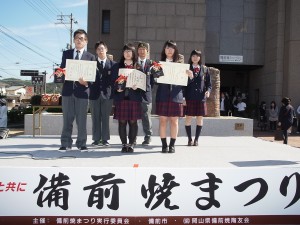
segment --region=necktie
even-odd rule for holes
[[[75,57],[75,60],[79,60],[79,56],[80,52],[79,50],[76,51],[77,53]]]
[[[103,69],[103,61],[100,61],[101,68]]]
[[[144,71],[144,67],[143,60],[141,60],[140,63],[143,71]]]

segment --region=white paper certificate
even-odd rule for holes
[[[142,90],[146,91],[146,77],[147,75],[140,71],[135,69],[131,69],[121,68],[119,70],[119,76],[122,75],[127,76],[126,88],[127,87],[133,87],[134,85],[138,88],[142,89]]]
[[[86,81],[94,82],[95,80],[97,63],[96,61],[92,61],[78,60],[67,59],[66,62],[66,73],[65,80],[78,81],[80,77],[84,77],[82,78]]]
[[[187,76],[186,70],[189,70],[190,66],[189,64],[178,63],[168,62],[161,62],[160,60],[159,64],[160,63],[164,73],[164,76],[159,77],[157,80],[158,83],[172,84],[176,85],[187,86],[188,78],[188,74]]]

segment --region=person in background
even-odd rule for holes
[[[142,93],[142,101],[141,105],[142,109],[142,123],[144,134],[144,140],[141,145],[148,145],[151,143],[152,129],[151,113],[152,109],[152,90],[154,83],[154,79],[152,75],[150,73],[150,68],[152,64],[151,60],[146,58],[148,53],[148,46],[145,42],[141,42],[138,44],[137,55],[138,53],[137,69],[144,73],[146,76],[146,91]]]
[[[226,93],[222,92],[221,91],[220,100],[220,116],[228,116],[228,113],[230,109],[230,101]]]
[[[118,119],[118,125],[119,135],[122,143],[122,147],[121,152],[126,154],[126,152],[130,153],[134,152],[134,147],[138,131],[138,127],[137,120],[142,119],[142,111],[141,107],[142,97],[142,90],[137,88],[134,86],[130,88],[126,86],[126,78],[122,78],[122,73],[119,77],[119,69],[114,72],[115,87],[114,102],[115,107],[114,112],[114,119]],[[129,43],[123,46],[121,59],[118,64],[118,68],[122,68],[132,69],[136,68],[135,46]],[[127,144],[127,123],[129,126],[129,132],[128,134],[129,144]]]
[[[95,48],[97,55],[97,67],[96,80],[91,84],[90,89],[90,96],[89,94],[91,116],[92,120],[92,138],[93,142],[92,145],[97,146],[109,146],[110,135],[110,131],[109,120],[112,108],[113,100],[114,86],[114,82],[113,78],[112,71],[116,64],[115,62],[108,59],[107,54],[108,48],[105,42],[99,41],[95,44]]]
[[[242,101],[242,97],[240,95],[237,100],[239,102],[235,105],[234,106],[237,110],[237,116],[240,117],[245,117],[246,105],[247,104]]]
[[[81,78],[77,81],[73,81],[65,80],[62,90],[62,100],[63,122],[63,126],[61,136],[61,146],[58,150],[71,150],[73,141],[72,139],[73,123],[75,118],[77,125],[78,129],[78,133],[76,143],[76,147],[80,150],[87,150],[86,144],[87,138],[87,134],[86,123],[87,119],[88,99],[90,82],[86,82]],[[88,42],[88,39],[86,31],[81,29],[79,29],[74,32],[73,38],[74,38],[75,47],[76,48],[64,51],[62,57],[61,68],[65,68],[67,59],[94,61],[96,60],[94,55],[86,51],[85,48]]]
[[[278,109],[276,104],[275,101],[271,101],[270,107],[269,110],[269,116],[270,130],[272,131],[276,130],[276,126],[278,119]]]
[[[283,143],[286,144],[288,143],[288,131],[291,127],[293,123],[294,114],[295,114],[293,106],[289,103],[291,102],[290,98],[286,97],[284,97],[281,102],[282,102],[282,105],[279,112],[278,122],[278,126],[280,126],[283,133]]]
[[[260,125],[261,131],[266,131],[267,127],[267,115],[266,102],[264,101],[262,101],[260,105],[260,110],[259,108],[260,116]]]
[[[6,103],[7,103],[5,99],[3,98],[1,98],[0,101],[0,128],[7,128],[7,122],[8,118],[7,115],[8,109]]]
[[[300,105],[299,105],[296,112],[297,112],[297,124],[298,122],[297,128],[297,132],[295,133],[299,134],[300,132]]]
[[[212,87],[211,81],[208,69],[205,65],[202,64],[202,56],[201,51],[197,50],[193,50],[190,55],[188,63],[190,64],[190,69],[194,75],[189,77],[188,81],[188,85],[185,87],[184,94],[186,102],[186,113],[185,128],[188,138],[188,146],[198,146],[198,139],[201,133],[203,125],[203,118],[207,113],[207,109],[206,100],[210,95]],[[194,116],[196,117],[196,128],[194,142],[192,141],[191,128],[191,123]]]
[[[183,86],[163,83],[157,83],[158,86],[156,96],[156,113],[159,117],[159,131],[162,144],[162,153],[175,153],[175,144],[178,133],[178,118],[183,116]],[[179,62],[179,54],[176,42],[169,40],[164,43],[164,45],[161,54],[161,61],[170,62]],[[167,142],[167,134],[166,130],[169,121],[170,123],[170,137],[169,148]],[[182,74],[192,77],[193,75],[192,71],[187,70],[186,74]]]

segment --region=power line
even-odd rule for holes
[[[45,3],[46,4],[54,9],[55,12],[56,10],[56,14],[61,14],[62,12],[56,7],[52,1],[48,0],[49,1],[46,0]]]
[[[25,0],[26,3],[36,12],[41,16],[51,22],[55,19],[50,15],[49,17],[49,14],[46,10],[46,14],[45,11],[44,13],[42,9],[33,3],[28,0]]]
[[[0,27],[4,28],[5,29],[9,32],[15,36],[16,36],[20,39],[26,42],[42,52],[46,52],[47,54],[52,56],[55,57],[54,55],[48,52],[47,52],[43,49],[33,44],[24,38],[19,35],[16,34],[12,31],[2,25],[0,25]]]
[[[54,63],[54,61],[46,56],[43,55],[32,48],[26,45],[20,41],[13,37],[9,34],[0,28],[0,32],[2,33],[6,36],[18,43],[24,47],[30,50],[43,58],[48,60],[53,63]],[[3,27],[2,25],[1,27]]]

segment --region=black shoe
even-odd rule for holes
[[[106,147],[110,146],[109,142],[107,141],[102,141],[102,145],[104,146],[108,146]]]
[[[122,153],[127,153],[127,145],[125,144],[123,144],[123,146],[121,150]]]
[[[169,146],[169,150],[168,153],[175,153],[175,147],[173,146]]]
[[[189,140],[188,142],[188,146],[192,146],[193,145],[192,140]]]
[[[162,147],[162,153],[167,153],[168,151],[168,147],[166,146],[164,147]]]
[[[73,148],[69,147],[60,147],[59,150],[66,151],[67,150],[71,150]]]
[[[84,151],[84,150],[88,150],[89,149],[85,146],[83,146],[79,148],[79,150]]]
[[[128,146],[127,151],[129,153],[133,153],[134,151],[133,145],[129,145],[131,146]]]
[[[97,146],[102,146],[102,144],[101,140],[99,141],[95,141],[90,145]]]
[[[194,142],[193,146],[198,146],[198,141],[196,140],[194,140]]]
[[[142,144],[142,145],[146,145],[146,146],[150,145],[150,143],[151,141],[147,139],[143,141]]]

